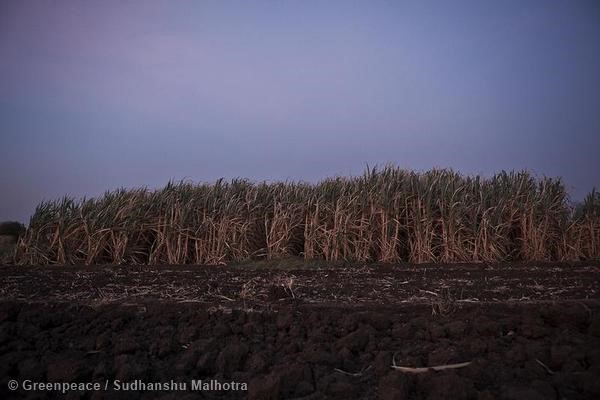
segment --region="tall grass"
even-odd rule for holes
[[[69,198],[42,203],[37,207],[25,235],[20,239],[15,260],[21,264],[90,264],[113,263],[154,264],[223,264],[257,258],[276,258],[292,255],[336,261],[345,260],[363,262],[484,262],[514,260],[580,260],[600,257],[600,197],[593,191],[583,209],[576,213],[568,203],[568,196],[560,179],[534,177],[526,172],[502,172],[490,178],[464,176],[450,170],[435,170],[419,173],[388,166],[382,169],[367,169],[362,176],[331,178],[314,185],[294,182],[257,184],[244,180],[220,181],[210,184],[170,183],[161,190],[134,189],[108,192],[101,198],[76,200]]]

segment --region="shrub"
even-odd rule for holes
[[[0,222],[0,237],[5,235],[9,236],[13,236],[17,238],[23,235],[25,231],[25,227],[22,223],[14,221],[7,221],[3,222]]]

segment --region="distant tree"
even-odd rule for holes
[[[22,223],[15,221],[5,221],[0,223],[0,235],[14,236],[18,238],[25,232],[25,227]]]

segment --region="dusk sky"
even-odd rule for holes
[[[316,181],[327,176],[360,174],[368,165],[392,163],[408,169],[452,168],[462,173],[490,175],[499,170],[528,169],[539,175],[562,176],[574,200],[580,200],[593,186],[600,187],[600,7],[599,1],[372,1],[33,1],[1,0],[0,11],[0,219],[26,222],[39,201],[64,196],[93,196],[118,187],[161,187],[170,180],[214,181],[219,178],[245,177],[254,180],[295,180]]]

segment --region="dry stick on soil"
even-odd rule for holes
[[[240,292],[240,297],[243,301],[244,310],[245,309],[247,309],[246,304],[246,300],[251,298],[255,296],[256,294],[255,285],[256,287],[256,278],[253,278],[248,281],[242,285],[242,288]]]
[[[545,369],[550,375],[554,375],[554,371],[553,371],[544,363],[543,362],[536,358],[535,361]]]
[[[286,294],[290,296],[294,299],[296,298],[295,294],[293,290],[294,278],[294,276],[281,276],[276,279],[277,285],[281,286]]]
[[[467,362],[452,364],[441,365],[429,367],[419,367],[415,368],[411,367],[405,367],[396,365],[395,358],[392,359],[393,363],[391,368],[398,370],[402,372],[418,374],[419,373],[423,373],[433,371],[440,371],[448,369],[454,369],[466,367],[472,363],[471,361]]]
[[[334,368],[334,371],[342,374],[354,377],[358,377],[363,375],[364,372],[368,371],[371,367],[371,365],[369,365],[361,370],[361,371],[354,373],[349,372],[342,370],[338,368]]]
[[[284,288],[288,289],[291,294],[292,298],[296,299],[295,298],[295,295],[293,290],[292,288],[294,280],[293,276],[288,278],[283,282]]]
[[[582,302],[578,302],[578,304],[579,304],[585,309],[589,316],[593,315],[592,314],[592,311],[586,304]]]
[[[214,294],[215,297],[221,298],[225,300],[233,302],[234,300],[235,302],[235,300],[229,297],[219,294]]]

